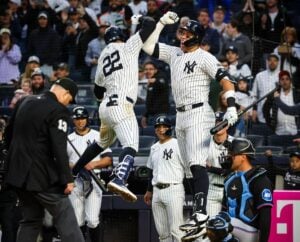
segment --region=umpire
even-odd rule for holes
[[[69,113],[66,107],[69,103],[75,103],[74,99],[77,93],[77,86],[71,79],[63,78],[55,82],[50,90],[40,95],[27,96],[19,102],[17,104],[6,132],[9,147],[8,158],[8,171],[6,179],[6,183],[15,188],[19,197],[23,216],[17,236],[17,242],[29,242],[36,241],[42,226],[42,222],[44,215],[44,208],[47,209],[54,218],[54,223],[63,242],[83,242],[84,240],[78,225],[72,206],[68,197],[74,187],[73,180],[69,166],[67,153],[66,149],[67,145],[67,134],[69,117]]]

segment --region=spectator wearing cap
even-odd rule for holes
[[[225,51],[225,56],[229,63],[229,68],[228,70],[231,76],[235,78],[236,81],[242,78],[249,78],[251,75],[251,71],[248,65],[246,64],[241,64],[238,62],[239,58],[238,49],[234,46],[228,46],[228,47]]]
[[[280,175],[284,177],[284,182],[283,186],[284,190],[300,190],[300,154],[299,150],[294,151],[289,154],[289,165],[288,169],[280,167],[274,164],[271,150],[267,150],[265,154],[271,162],[269,162],[267,169],[269,174],[268,175],[273,181],[274,186],[275,184],[275,179],[276,179],[274,175]]]
[[[268,55],[267,62],[267,69],[258,73],[257,74],[254,80],[252,88],[253,96],[257,99],[258,99],[266,94],[275,88],[277,83],[278,83],[279,65],[279,56],[273,53]],[[266,121],[265,121],[262,109],[265,99],[258,103],[259,104],[255,108],[252,113],[252,121],[254,122],[258,122],[264,125]]]
[[[214,29],[210,27],[210,19],[208,9],[200,9],[198,13],[198,17],[197,18],[200,24],[204,27],[205,31],[205,35],[202,41],[202,44],[210,46],[208,50],[211,54],[216,55],[219,53],[220,45],[220,36],[217,30]]]
[[[65,78],[69,77],[69,73],[70,74],[68,65],[66,63],[62,62],[63,63],[58,64],[55,68],[51,76],[50,77],[50,82],[52,83],[59,79],[64,78]]]
[[[14,43],[11,36],[11,32],[10,30],[6,28],[2,28],[0,31],[0,42],[1,46],[0,55],[0,84],[10,84],[17,81],[20,75],[18,64],[21,60],[22,57],[20,49],[18,45],[14,44]]]
[[[90,78],[91,82],[93,82],[95,78],[96,71],[98,63],[98,59],[102,51],[106,45],[105,41],[104,40],[104,34],[106,29],[110,26],[109,23],[102,23],[99,28],[98,33],[98,37],[94,39],[89,42],[85,57],[85,62],[87,66],[91,67],[91,71]]]
[[[210,25],[210,27],[217,30],[220,36],[222,36],[225,31],[227,24],[224,22],[225,18],[225,8],[223,6],[219,5],[214,9],[213,16],[213,20]]]
[[[61,38],[55,30],[49,26],[48,21],[48,14],[43,11],[38,14],[38,23],[39,27],[31,32],[29,36],[28,43],[28,51],[29,55],[34,55],[38,56],[40,60],[41,68],[44,74],[50,76],[53,70],[53,66],[58,63],[60,60],[62,43]]]
[[[28,59],[26,64],[24,73],[22,73],[19,80],[20,80],[19,82],[21,83],[23,79],[27,79],[29,78],[30,80],[31,76],[31,75],[35,68],[39,68],[40,66],[40,61],[38,57],[36,56],[30,56]]]
[[[263,112],[266,122],[277,135],[297,135],[297,132],[300,127],[300,122],[299,117],[285,114],[278,106],[275,101],[273,96],[269,96],[266,101],[263,107]],[[294,105],[300,101],[300,96],[298,92],[292,87],[292,83],[291,76],[289,72],[285,70],[279,72],[279,83],[280,87],[279,96],[282,102],[288,105]]]
[[[31,77],[32,93],[36,95],[39,94],[43,93],[48,90],[49,90],[49,83],[46,81],[44,73],[38,68],[37,68],[32,72]]]
[[[146,16],[152,17],[157,23],[162,15],[162,13],[158,6],[158,2],[155,0],[148,0],[147,3],[147,12]]]
[[[249,37],[244,34],[240,32],[239,26],[239,22],[237,20],[233,19],[227,24],[226,29],[226,33],[225,37],[223,34],[223,44],[222,48],[221,55],[225,56],[225,52],[229,46],[234,46],[238,49],[239,57],[239,61],[238,59],[239,64],[250,64],[252,56],[252,52],[251,47],[252,45],[250,40]]]

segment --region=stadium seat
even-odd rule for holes
[[[255,149],[256,150],[256,154],[264,154],[266,150],[271,150],[273,155],[279,155],[283,153],[283,148],[279,146],[256,146]]]
[[[149,148],[155,143],[156,139],[154,136],[149,136],[143,135],[139,137],[139,148]]]
[[[76,86],[78,86],[78,92],[76,98],[76,103],[79,105],[95,105],[96,103],[96,99],[94,95],[93,88],[94,90],[94,85],[90,84],[81,84]]]
[[[251,123],[251,125],[248,129],[248,134],[252,134],[259,135],[268,136],[274,134],[274,133],[270,128],[270,127],[265,124],[255,124]]]
[[[292,145],[294,146],[287,146],[285,149],[285,153],[289,154],[293,152],[300,152],[300,147],[296,145]]]
[[[142,128],[141,131],[140,135],[141,134],[142,135],[151,136],[155,136],[155,128],[152,126],[147,126],[146,128]]]
[[[137,117],[138,116],[142,116],[145,112],[145,105],[143,104],[138,104],[134,106],[134,111]]]
[[[271,135],[267,137],[267,145],[276,146],[282,146],[285,152],[287,146],[294,146],[295,144],[295,142],[293,142],[293,139],[297,138],[297,136],[285,135]]]
[[[259,135],[249,134],[245,137],[250,140],[254,146],[255,147],[260,146],[264,146],[265,144],[265,137],[263,135]]]

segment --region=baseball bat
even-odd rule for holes
[[[104,182],[100,179],[99,178],[93,170],[88,170],[88,171],[92,178],[100,188],[101,190],[106,192],[108,191],[106,187]],[[79,152],[74,145],[67,136],[67,140],[68,142],[79,157],[80,158],[81,156]]]
[[[275,88],[266,94],[255,101],[244,109],[239,111],[238,113],[238,117],[240,117],[250,109],[257,104],[270,95],[272,95],[275,91],[279,90],[280,86],[278,84]],[[213,135],[215,134],[224,128],[228,125],[228,120],[225,119],[219,123],[213,128],[210,131],[211,135]]]

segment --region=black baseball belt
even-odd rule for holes
[[[170,187],[172,185],[177,185],[181,183],[158,183],[155,185],[154,186],[161,190],[162,189],[164,189]]]
[[[183,112],[197,108],[203,106],[203,102],[201,102],[199,103],[193,104],[181,106],[182,107],[178,107],[175,109],[179,112]]]
[[[115,100],[119,97],[118,96],[117,94],[112,94],[114,95],[109,96],[109,103],[108,101],[106,105],[107,107],[112,106],[117,106],[118,104],[117,100]],[[131,103],[134,104],[134,100],[131,98],[127,96],[126,95],[126,100]]]
[[[213,183],[212,185],[220,188],[224,188],[224,185],[222,184],[217,184]]]

